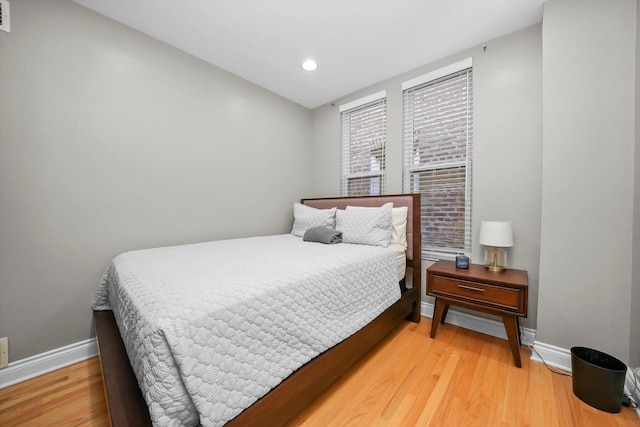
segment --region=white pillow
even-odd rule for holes
[[[393,244],[398,244],[404,247],[406,251],[408,246],[407,237],[407,226],[408,206],[394,208],[392,210],[392,227],[393,225],[392,235],[390,243]]]
[[[406,231],[407,231],[407,221],[408,209],[407,205],[402,207],[392,208],[391,216],[392,228],[392,233],[390,241],[390,244],[397,244],[402,246],[406,251],[408,246]],[[357,206],[349,206],[346,208],[350,210],[365,209],[370,209],[369,207]]]
[[[336,230],[342,231],[343,243],[351,243],[387,247],[390,243],[392,231],[391,216],[393,203],[388,203],[380,207],[357,207],[347,206],[346,210],[338,210],[336,213]]]
[[[304,233],[310,228],[318,226],[324,226],[332,228],[335,228],[335,220],[336,208],[326,209],[318,209],[295,202],[294,205],[294,222],[291,234],[299,237],[303,237]]]

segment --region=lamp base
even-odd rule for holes
[[[504,272],[507,268],[507,251],[505,248],[493,247],[487,247],[485,251],[485,261],[484,265],[488,270],[496,272]]]

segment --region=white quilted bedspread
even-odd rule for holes
[[[348,244],[326,245],[308,242],[291,235],[277,235],[144,250],[125,253],[115,258],[101,281],[93,306],[94,310],[113,310],[131,362],[148,405],[155,426],[220,426],[232,419],[308,361],[356,332],[400,298],[394,251],[387,248]]]

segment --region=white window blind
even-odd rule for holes
[[[385,156],[386,134],[386,92],[383,91],[366,98],[341,106],[342,150],[342,169],[341,192],[342,196],[378,195],[385,194]]]
[[[423,259],[433,259],[447,258],[459,253],[471,254],[471,221],[473,116],[472,111],[473,101],[472,70],[470,60],[459,63],[464,68],[453,71],[448,66],[446,75],[430,74],[432,78],[415,79],[403,85],[404,121],[404,165],[403,188],[406,193],[421,193],[421,226]]]

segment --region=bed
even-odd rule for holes
[[[285,378],[241,412],[233,415],[226,425],[259,425],[266,419],[270,420],[270,425],[282,425],[303,409],[364,354],[396,327],[406,318],[417,323],[420,319],[420,206],[419,195],[393,195],[386,196],[321,199],[305,199],[301,201],[304,206],[326,210],[332,208],[344,209],[350,206],[377,207],[390,202],[396,207],[404,206],[408,208],[406,231],[407,236],[406,263],[407,278],[411,286],[401,286],[402,291],[390,306],[386,303],[372,319],[344,322],[352,329],[357,323],[357,331],[339,331],[349,337],[336,336],[336,342],[327,350],[322,349],[310,359],[286,374]],[[146,356],[147,349],[140,349],[139,345],[129,343],[126,350],[120,331],[129,336],[127,330],[137,326],[127,325],[125,313],[131,308],[126,304],[114,315],[113,311],[105,309],[94,311],[96,333],[111,423],[115,426],[151,425],[149,407],[156,418],[153,406],[147,404],[138,385],[132,366],[139,364],[139,356]],[[174,357],[180,371],[196,364],[179,339],[172,340],[167,337],[168,347],[176,351]],[[197,258],[200,251],[216,247],[216,243],[188,246],[189,257]],[[286,254],[286,245],[299,245],[287,236],[275,237],[280,251]],[[321,314],[303,328],[305,335],[314,335],[308,327],[330,316]],[[196,393],[192,399],[195,405],[202,399],[204,407],[211,406],[206,394],[204,399]],[[295,262],[304,269],[312,267],[301,258]],[[161,263],[156,266],[159,271],[172,258],[161,258]],[[389,267],[385,266],[377,274],[387,278]],[[258,247],[265,243],[263,239],[257,238],[250,243]],[[184,256],[185,247],[175,251],[175,257]],[[262,292],[262,288],[257,290],[248,285],[246,293]],[[314,287],[295,284],[303,295],[305,289]],[[140,271],[132,270],[123,276],[138,276]],[[154,300],[153,294],[143,294],[143,300]],[[325,251],[324,245],[312,246],[315,251]],[[187,374],[185,383],[188,389],[191,376]],[[134,256],[143,258],[150,254],[145,252]],[[293,257],[298,247],[294,246],[289,256]],[[389,256],[385,254],[385,262],[376,260],[376,264],[384,264]],[[373,266],[366,266],[362,272],[373,270]],[[185,329],[181,324],[177,328],[183,334]],[[275,275],[283,275],[282,271],[276,270]],[[302,275],[294,270],[291,276]],[[208,316],[202,316],[204,322],[209,321]],[[309,279],[318,281],[318,275]],[[158,273],[152,268],[150,275]],[[322,303],[322,308],[332,303]],[[196,377],[199,386],[202,381]],[[162,250],[163,257],[168,251]],[[312,294],[311,299],[318,298]]]

